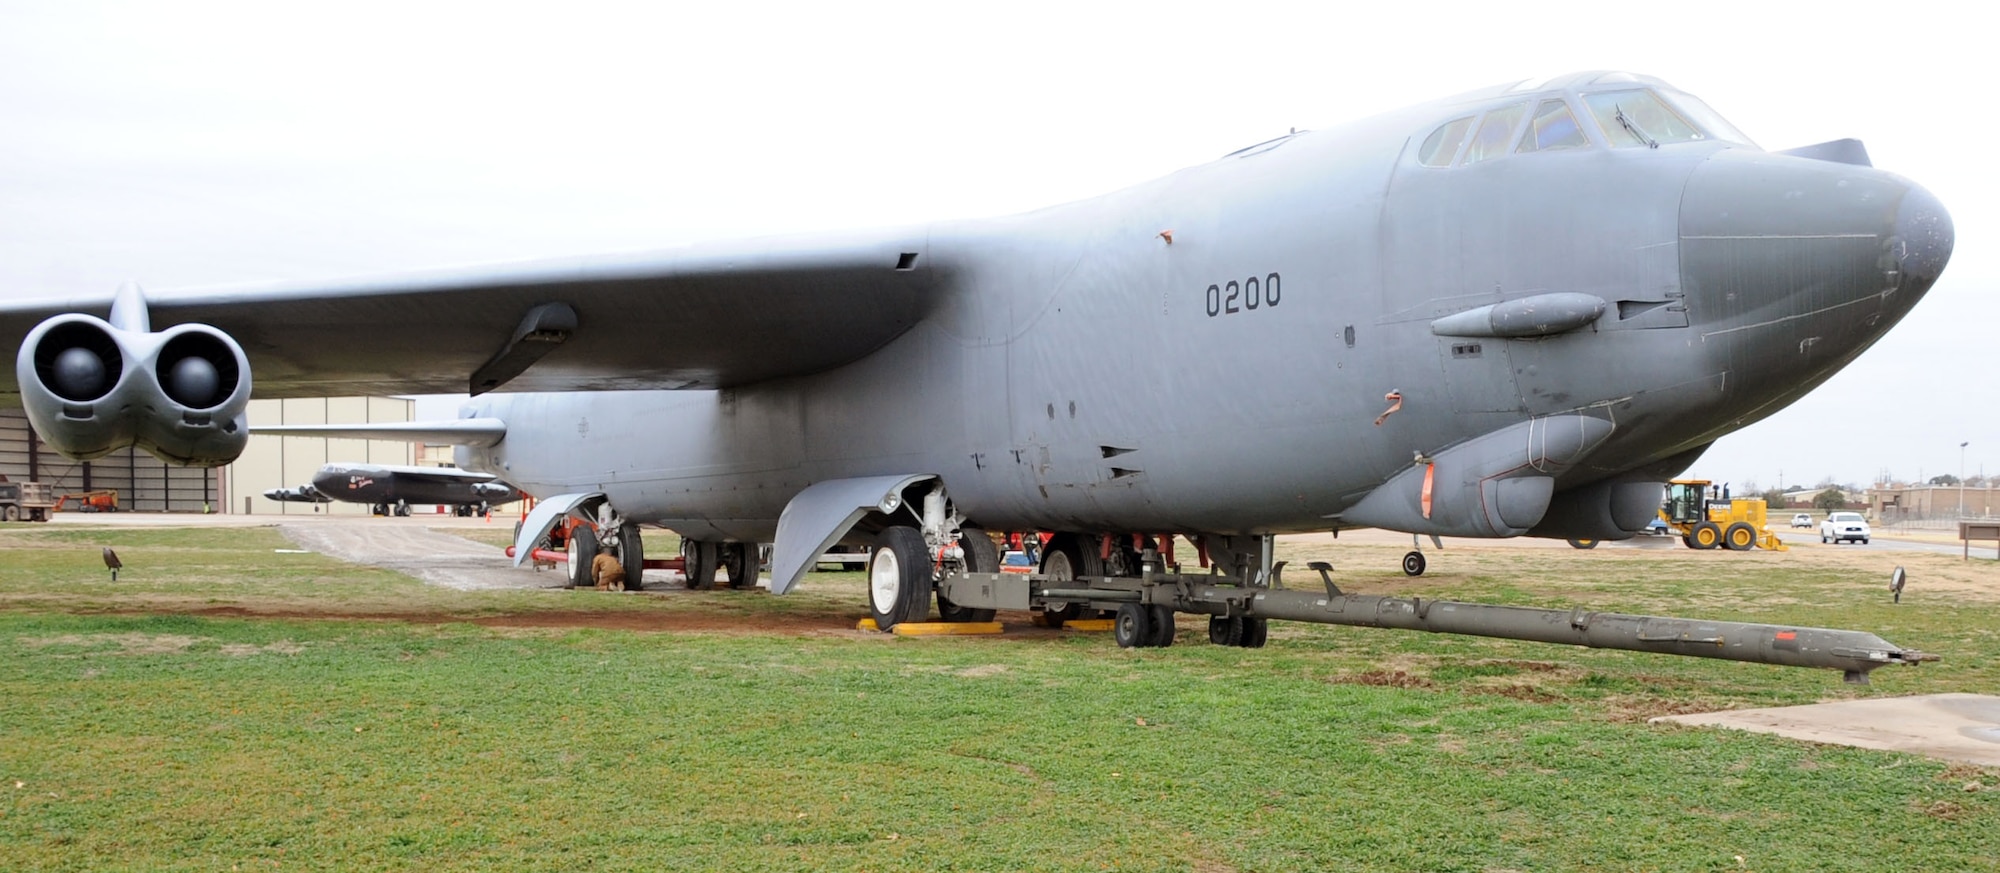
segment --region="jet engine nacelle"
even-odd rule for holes
[[[1582,415],[1558,415],[1517,423],[1422,458],[1371,492],[1340,516],[1345,524],[1440,536],[1493,537],[1519,536],[1541,523],[1551,505],[1556,477],[1581,460],[1611,435],[1614,427],[1609,421]]]
[[[1556,493],[1541,521],[1529,532],[1530,536],[1569,539],[1622,540],[1645,531],[1659,511],[1665,483],[1654,481],[1615,481],[1597,483]]]
[[[189,323],[157,331],[123,329],[89,314],[66,314],[45,320],[27,335],[17,356],[17,378],[27,416],[44,441],[71,460],[90,460],[134,444],[166,462],[179,465],[211,467],[227,464],[242,454],[249,436],[245,413],[251,392],[250,365],[240,345],[216,327]]]

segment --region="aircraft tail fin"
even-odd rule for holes
[[[468,418],[445,421],[307,425],[253,426],[250,431],[259,434],[357,439],[394,440],[475,447],[492,447],[506,437],[506,422],[496,418]]]

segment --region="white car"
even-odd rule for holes
[[[1807,529],[1813,528],[1812,517],[1809,513],[1797,513],[1792,517],[1790,526],[1796,529],[1800,528]]]
[[[1820,534],[1823,543],[1838,543],[1850,540],[1868,544],[1871,534],[1870,527],[1863,516],[1857,512],[1832,512],[1820,526]]]

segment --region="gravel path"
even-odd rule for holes
[[[385,568],[413,576],[429,584],[459,590],[561,587],[564,578],[558,573],[538,572],[527,566],[515,569],[501,549],[421,526],[400,524],[382,518],[350,521],[317,520],[313,523],[281,523],[278,530],[299,547],[347,561]]]

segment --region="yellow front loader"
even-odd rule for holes
[[[1782,552],[1788,548],[1779,538],[1765,529],[1767,508],[1764,500],[1757,498],[1739,498],[1723,499],[1712,497],[1712,482],[1708,480],[1674,480],[1668,484],[1667,498],[1660,512],[1661,520],[1680,534],[1684,545],[1694,549],[1713,549],[1720,546],[1733,550],[1747,550],[1755,547]]]

